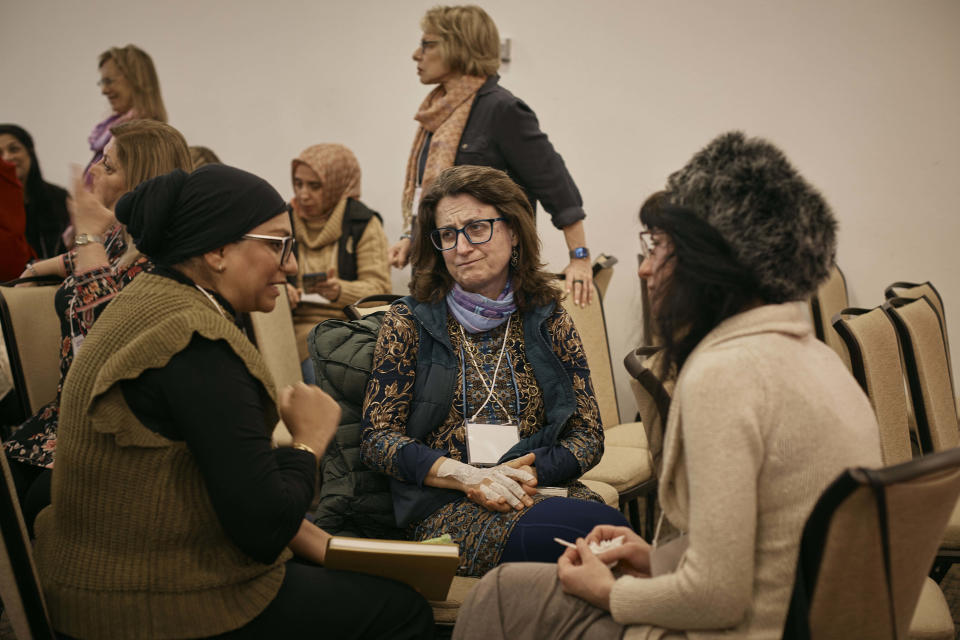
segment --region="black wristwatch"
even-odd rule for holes
[[[571,259],[582,259],[590,257],[590,253],[588,248],[584,247],[578,247],[569,251],[569,255]]]

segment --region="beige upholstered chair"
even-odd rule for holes
[[[303,381],[293,324],[292,315],[285,287],[281,287],[281,294],[277,299],[274,310],[268,313],[258,312],[250,313],[247,320],[248,332],[263,358],[272,376],[277,389]],[[288,445],[292,443],[292,437],[281,419],[274,430],[273,439],[275,446]]]
[[[894,326],[881,307],[872,309],[846,309],[834,316],[833,327],[846,345],[850,356],[852,373],[866,393],[875,412],[880,429],[880,439],[882,456],[885,466],[909,461],[912,457],[908,416],[910,412],[898,340]]]
[[[41,406],[55,399],[59,380],[60,335],[60,322],[54,306],[54,296],[57,290],[56,286],[15,287],[3,285],[0,289],[0,322],[7,349],[16,397],[18,402],[22,420],[34,414]]]
[[[956,381],[953,375],[951,354],[945,317],[945,308],[942,298],[936,288],[929,281],[921,284],[905,282],[897,282],[890,285],[884,291],[885,297],[889,299],[897,297],[906,298],[912,298],[926,297],[934,307],[940,320],[947,356],[948,365],[955,392],[957,392]],[[955,403],[956,411],[960,415],[960,396],[955,396]]]
[[[882,469],[850,469],[839,477],[821,496],[809,517],[802,536],[794,589],[783,638],[831,639],[836,638],[954,638],[954,628],[944,596],[926,575],[952,508],[960,495],[960,448]],[[918,607],[923,592],[931,595]]]
[[[590,305],[582,308],[574,304],[569,296],[562,301],[564,307],[573,320],[583,343],[605,433],[605,451],[600,463],[583,476],[583,482],[600,482],[611,486],[617,491],[620,510],[631,509],[630,504],[639,498],[648,495],[656,486],[656,479],[653,472],[652,461],[642,424],[637,422],[621,423],[615,389],[601,295],[596,298]],[[640,523],[635,505],[631,514],[635,527]]]
[[[21,639],[50,639],[55,638],[33,558],[32,550],[6,457],[0,454],[0,543],[0,597],[15,636]]]
[[[955,395],[949,374],[949,365],[942,329],[935,305],[926,296],[918,299],[892,298],[883,307],[896,327],[902,350],[905,367],[920,444],[924,454],[952,449],[960,446],[958,418],[954,401]],[[930,575],[939,583],[952,565],[960,560],[960,505],[956,505],[946,528],[940,551]]]
[[[834,264],[827,279],[809,299],[811,314],[815,333],[818,339],[824,342],[834,350],[849,369],[850,365],[849,355],[846,351],[846,346],[833,328],[831,323],[834,315],[849,306],[845,279],[839,267]]]

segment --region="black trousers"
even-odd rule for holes
[[[425,599],[408,586],[394,581],[364,574],[333,570],[292,560],[287,565],[286,576],[276,597],[262,613],[242,628],[217,636],[221,639],[306,638],[341,640],[393,639],[398,640],[431,639],[435,636],[432,611]]]

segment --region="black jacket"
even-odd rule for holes
[[[487,166],[503,170],[522,187],[534,208],[538,200],[549,214],[555,227],[563,228],[585,217],[580,194],[562,159],[540,128],[535,113],[523,102],[498,84],[499,76],[494,74],[479,88],[459,145],[454,164]]]

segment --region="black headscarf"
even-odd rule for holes
[[[158,264],[170,266],[237,241],[255,227],[288,210],[288,206],[278,192],[264,180],[248,172],[224,165],[211,164],[201,167],[189,174],[179,169],[146,181],[122,197],[116,205],[116,218],[126,225],[138,249]]]

